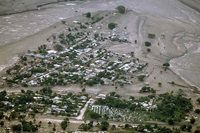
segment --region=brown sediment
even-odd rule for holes
[[[200,12],[200,0],[177,0],[189,7],[199,12]]]

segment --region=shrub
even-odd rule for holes
[[[145,42],[145,46],[147,47],[151,46],[151,43],[149,42]]]
[[[171,65],[169,63],[165,63],[164,62],[163,67],[169,67]]]
[[[0,124],[2,126],[4,126],[4,121],[1,121]]]
[[[67,128],[69,121],[69,120],[70,119],[66,118],[60,123],[62,124],[60,124],[63,130],[65,130]]]
[[[57,43],[54,47],[55,50],[59,52],[64,50],[63,46],[58,44]]]
[[[4,117],[3,112],[0,112],[0,119],[3,119]]]
[[[22,129],[20,124],[16,125],[12,125],[11,127],[13,132],[14,131],[21,131],[21,129]]]
[[[89,12],[87,12],[86,15],[87,18],[90,18],[91,17],[91,13]]]
[[[151,49],[149,48],[148,47],[147,52],[151,52]]]
[[[164,127],[160,127],[158,128],[156,133],[173,133],[173,131],[169,128]]]
[[[200,103],[200,99],[199,97],[196,101],[199,103]]]
[[[187,130],[189,133],[191,131],[192,127],[192,125],[188,125]]]
[[[182,131],[185,131],[187,127],[185,124],[183,125],[181,125],[180,128]]]
[[[140,75],[138,78],[139,81],[144,81],[145,76],[144,75]]]
[[[200,133],[200,130],[195,130],[194,133]]]
[[[127,129],[131,127],[131,125],[127,124],[125,124],[125,129]]]
[[[43,94],[52,94],[52,90],[51,87],[44,87],[39,91]]]
[[[109,23],[108,26],[108,28],[112,30],[113,29],[115,28],[117,24],[115,23]]]
[[[156,93],[156,92],[153,88],[149,87],[144,87],[146,86],[142,87],[142,90],[141,88],[140,93],[148,93],[149,92]]]
[[[90,112],[89,113],[90,118],[94,119],[98,119],[101,118],[101,115],[98,114],[92,111]]]
[[[126,12],[126,8],[123,6],[118,6],[116,9],[122,14],[124,14]]]
[[[62,20],[62,24],[66,24],[66,21]]]
[[[162,85],[161,81],[160,83],[159,81],[158,86],[161,87]]]
[[[195,113],[200,114],[200,109],[195,109]]]
[[[196,120],[195,119],[193,116],[190,120],[190,123],[193,124],[194,124]]]
[[[86,29],[88,28],[84,25],[80,25],[80,29]]]
[[[109,126],[109,123],[106,121],[102,121],[101,124],[101,130],[103,131],[107,131]]]
[[[168,122],[169,125],[174,125],[174,120],[173,119],[169,119]]]
[[[156,37],[155,34],[148,34],[148,38],[153,39]]]

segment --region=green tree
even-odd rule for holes
[[[17,116],[16,112],[14,110],[12,113],[11,111],[10,117],[13,119],[15,119]]]
[[[171,65],[169,63],[165,63],[164,62],[163,67],[169,67]]]
[[[94,119],[98,119],[101,118],[101,114],[100,116],[99,114],[92,111],[90,111],[89,114],[90,118]]]
[[[200,109],[195,109],[195,113],[200,114]]]
[[[102,121],[101,124],[101,130],[103,131],[107,131],[109,126],[109,123],[106,121]]]
[[[173,133],[173,132],[170,128],[162,127],[158,127],[157,131],[154,133]]]
[[[21,131],[21,129],[22,129],[20,124],[16,125],[12,125],[11,127],[12,131]]]
[[[193,116],[190,120],[190,123],[193,124],[194,124],[196,120],[195,119]]]
[[[52,124],[49,120],[48,125],[50,126]]]
[[[168,122],[169,125],[174,125],[174,120],[173,119],[169,119]]]
[[[151,52],[151,49],[149,48],[148,47],[147,52]]]
[[[162,85],[161,81],[160,83],[159,81],[158,86],[161,87]]]
[[[111,130],[116,130],[116,126],[114,125],[112,125]]]
[[[44,87],[39,91],[43,94],[52,94],[52,90],[51,87]]]
[[[192,125],[188,125],[187,127],[187,131],[190,132],[192,128]]]
[[[185,124],[183,125],[181,125],[180,128],[182,131],[185,131],[187,127]]]
[[[33,111],[29,113],[29,117],[30,116],[33,118],[35,118],[35,114],[36,116],[35,111],[34,113]]]
[[[90,18],[91,17],[91,13],[89,12],[87,12],[86,15],[87,18]]]
[[[151,43],[149,42],[145,42],[145,46],[147,47],[151,46]]]
[[[200,130],[195,130],[194,133],[200,133]]]
[[[83,124],[83,131],[87,131],[88,129],[88,128],[87,124]]]
[[[0,119],[4,118],[4,116],[3,112],[0,112]]]
[[[115,23],[109,23],[108,26],[108,28],[112,30],[113,29],[118,25]]]
[[[82,90],[82,92],[83,94],[86,90],[84,87]]]
[[[66,118],[61,122],[61,126],[64,131],[67,127],[69,122],[69,120],[70,119]]]
[[[153,39],[157,36],[154,34],[150,34],[152,33],[148,34],[148,38]]]
[[[122,14],[124,14],[126,12],[126,8],[123,6],[118,6],[116,9]]]
[[[53,131],[56,131],[56,126],[57,125],[53,124]]]
[[[138,80],[142,82],[143,81],[144,81],[145,76],[144,75],[140,75],[138,78]]]
[[[4,126],[4,121],[1,121],[0,124],[2,126]]]
[[[131,127],[131,125],[127,124],[125,124],[125,129],[127,129]]]
[[[57,43],[54,47],[55,50],[59,52],[64,50],[63,46],[58,44]]]
[[[196,101],[200,104],[200,99],[199,97]]]
[[[25,90],[23,89],[21,89],[21,93],[25,93]]]

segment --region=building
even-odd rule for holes
[[[100,95],[96,96],[96,99],[105,99],[106,97],[106,95],[104,94],[98,94]]]

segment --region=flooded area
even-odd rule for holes
[[[104,10],[114,10],[119,5],[123,5],[129,9],[137,13],[139,20],[143,22],[138,24],[137,27],[139,27],[137,31],[138,35],[140,38],[141,43],[145,41],[143,36],[149,32],[153,32],[159,35],[164,33],[166,36],[165,40],[158,37],[158,41],[162,44],[162,49],[161,53],[167,56],[161,58],[160,60],[166,61],[170,61],[171,67],[172,70],[188,83],[193,86],[200,87],[200,76],[198,76],[200,72],[200,64],[199,62],[200,58],[199,54],[200,50],[200,13],[183,4],[176,0],[133,0],[93,0],[89,1],[67,2],[52,4],[40,7],[40,9],[36,11],[31,11],[18,14],[9,15],[5,16],[0,16],[0,55],[1,53],[0,70],[6,67],[15,62],[17,54],[21,52],[27,51],[28,48],[33,48],[30,46],[35,44],[29,40],[25,42],[19,43],[15,46],[15,41],[25,38],[25,39],[29,36],[49,27],[54,24],[68,18],[75,17],[87,12],[94,12]],[[27,48],[22,48],[17,46],[27,46]],[[37,45],[44,42],[38,41]],[[138,52],[141,52],[141,49],[138,49]],[[135,38],[134,36],[129,38]],[[155,54],[156,56],[160,56]]]
[[[155,16],[161,18],[171,21],[178,22],[192,22],[193,24],[198,26],[199,18],[196,16],[200,15],[196,12],[183,5],[177,1],[171,0],[167,1],[146,0],[142,1],[136,0],[124,0],[126,1],[118,0],[93,0],[91,1],[72,2],[53,4],[47,5],[40,8],[40,10],[34,11],[30,11],[18,14],[9,15],[5,16],[0,16],[0,45],[3,45],[9,42],[14,42],[12,41],[18,40],[26,36],[30,35],[50,26],[51,25],[64,19],[80,15],[87,12],[93,12],[101,10],[114,10],[117,5],[123,5],[132,10],[139,13],[144,16],[149,15]]]

